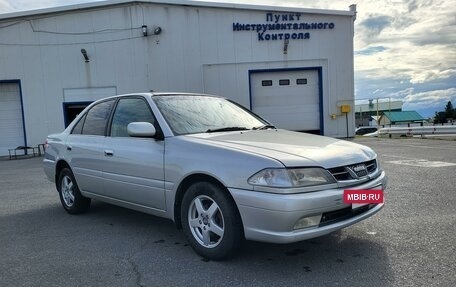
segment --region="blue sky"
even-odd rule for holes
[[[395,100],[404,100],[403,110],[416,110],[426,117],[433,116],[435,111],[444,109],[445,104],[450,100],[456,105],[456,6],[454,1],[444,0],[360,0],[356,1],[332,0],[224,0],[220,2],[231,2],[325,9],[348,10],[349,4],[357,4],[357,19],[355,23],[355,95],[356,99],[380,98],[380,101]],[[0,13],[3,13],[96,1],[86,0],[0,0]],[[360,99],[356,103],[363,103]]]

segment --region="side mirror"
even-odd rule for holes
[[[128,124],[127,129],[128,135],[131,137],[154,137],[156,134],[156,130],[154,126],[151,123],[147,122],[133,122]]]

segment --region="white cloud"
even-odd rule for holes
[[[413,94],[414,90],[415,89],[410,87],[405,89],[392,93],[391,95],[390,95],[393,100],[400,99],[400,100],[404,100],[405,98],[406,97]]]
[[[440,90],[435,90],[427,92],[413,93],[408,94],[405,98],[406,103],[407,102],[430,101],[434,102],[444,100],[448,100],[448,101],[455,97],[456,97],[456,88],[448,88],[450,89]]]
[[[404,79],[413,84],[429,82],[438,79],[445,79],[456,75],[456,44],[452,45],[439,45],[441,44],[429,45],[424,47],[413,45],[407,42],[399,42],[392,45],[388,44],[389,47],[384,51],[368,55],[357,55],[355,58],[355,70],[364,74],[369,78],[387,78]]]
[[[355,56],[356,70],[363,73],[370,78],[393,78],[406,80],[413,84],[430,82],[437,79],[444,79],[456,75],[455,67],[456,59],[456,12],[456,5],[450,1],[409,1],[386,4],[379,1],[364,1],[358,6],[368,8],[368,11],[377,11],[373,13],[369,12],[362,16],[355,30],[355,49],[359,50],[371,47],[384,47],[385,50],[366,55],[359,55]],[[380,28],[372,24],[381,24]]]
[[[397,92],[391,95],[392,99],[400,99],[404,101],[404,110],[408,110],[428,108],[435,108],[443,111],[444,104],[449,101],[456,101],[456,88],[443,89],[439,90],[434,90],[422,92],[415,93],[413,88],[408,88]]]
[[[2,13],[11,12],[15,10],[15,9],[10,3],[10,1],[6,0],[0,0],[0,13]]]

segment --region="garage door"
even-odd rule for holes
[[[273,124],[277,127],[291,130],[302,131],[313,131],[318,133],[320,130],[320,113],[319,90],[319,77],[318,70],[301,70],[297,71],[283,71],[255,72],[250,74],[251,94],[251,98],[252,110]]]
[[[14,148],[18,146],[25,145],[23,126],[22,112],[20,96],[19,83],[0,83],[0,155],[8,155],[8,149]]]

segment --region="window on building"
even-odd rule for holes
[[[105,101],[98,104],[91,108],[88,112],[85,119],[82,131],[82,134],[89,135],[105,135],[105,131],[107,122],[113,105],[115,100],[108,100],[110,101]]]
[[[307,83],[307,79],[305,78],[300,78],[302,79],[297,79],[296,82],[297,85],[306,85]]]
[[[115,110],[112,121],[110,135],[113,137],[128,137],[127,127],[129,123],[136,122],[148,122],[154,125],[154,118],[152,113],[149,107],[147,102],[140,98],[126,98],[124,99],[120,99]]]
[[[272,80],[263,80],[262,82],[262,86],[272,86],[273,84]]]
[[[288,79],[282,79],[280,80],[279,81],[279,85],[282,85],[280,86],[285,85],[290,85],[290,80]]]

